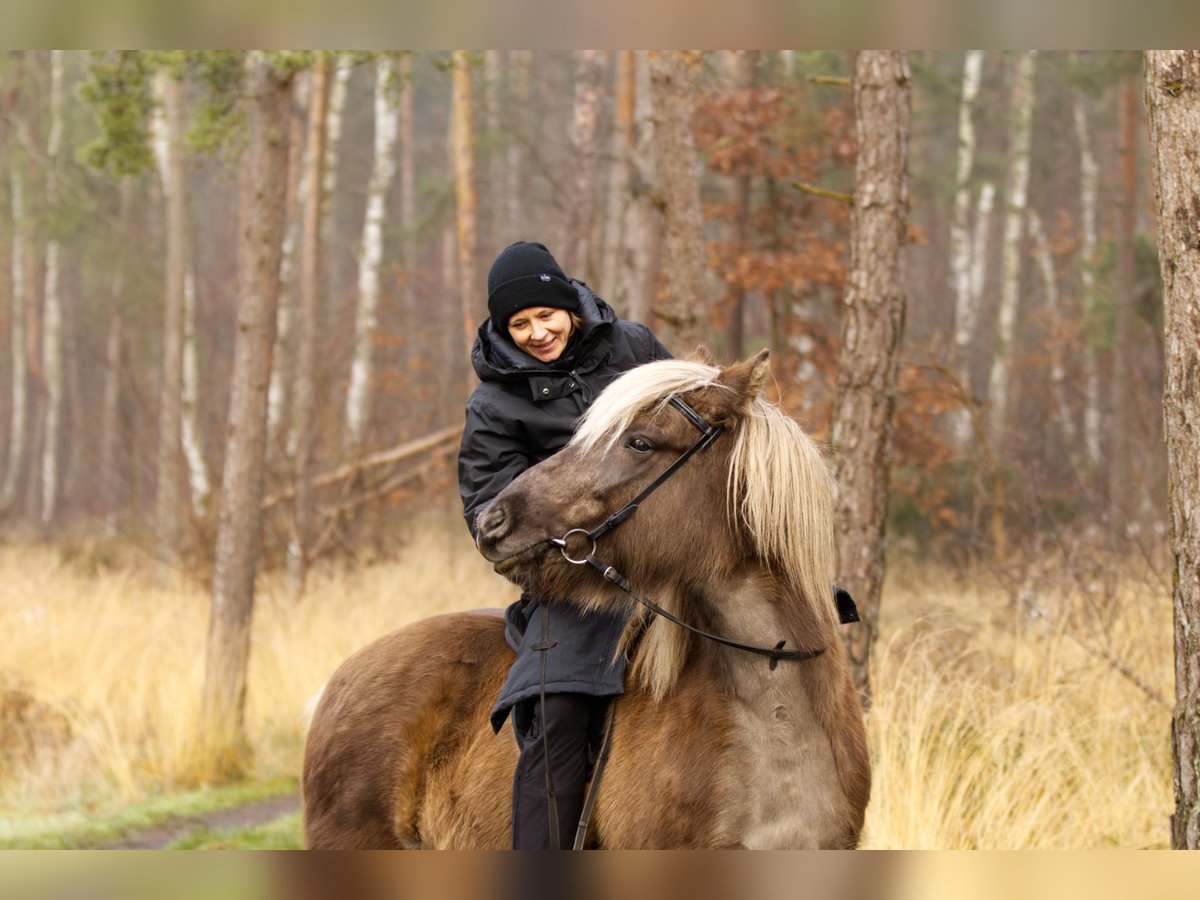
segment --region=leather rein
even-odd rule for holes
[[[682,414],[701,434],[700,438],[630,501],[590,531],[582,528],[571,529],[560,538],[551,538],[549,542],[559,548],[567,562],[574,565],[589,565],[622,591],[659,616],[708,640],[742,651],[768,657],[770,661],[770,669],[774,670],[780,660],[804,661],[821,656],[825,650],[785,650],[786,638],[771,647],[748,644],[705,631],[682,620],[648,598],[635,591],[623,575],[596,555],[596,543],[598,539],[631,517],[642,502],[679,470],[694,455],[710,446],[723,431],[723,426],[710,424],[683,400],[673,396],[667,403]],[[577,533],[590,543],[591,550],[581,558],[572,557],[567,545],[568,539]]]

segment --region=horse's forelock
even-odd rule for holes
[[[665,404],[671,397],[710,387],[724,388],[717,380],[721,370],[713,366],[685,360],[664,360],[644,364],[624,374],[605,389],[582,418],[571,443],[586,453],[597,449],[606,453],[637,417],[646,411]]]

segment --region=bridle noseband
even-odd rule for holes
[[[621,590],[658,615],[706,639],[743,651],[766,656],[770,659],[770,669],[774,670],[779,660],[808,660],[822,655],[825,650],[783,650],[787,640],[782,640],[772,647],[747,644],[704,631],[683,621],[633,589],[623,575],[596,556],[596,543],[598,539],[631,517],[645,499],[662,485],[696,454],[710,446],[723,431],[723,426],[710,424],[681,398],[673,396],[667,403],[682,414],[701,434],[699,439],[631,500],[593,529],[575,528],[569,530],[560,538],[551,538],[549,542],[559,548],[567,562],[574,565],[589,565]],[[590,544],[590,551],[581,558],[572,557],[567,546],[568,539],[577,534],[582,535]]]

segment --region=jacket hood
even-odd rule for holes
[[[571,338],[562,356],[549,363],[544,363],[517,348],[505,330],[498,329],[490,317],[480,325],[471,353],[472,366],[481,381],[508,381],[526,379],[532,376],[566,374],[572,371],[589,371],[601,362],[609,350],[611,329],[617,317],[612,309],[583,282],[569,279],[579,295],[582,326]]]

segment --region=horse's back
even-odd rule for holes
[[[332,675],[315,713],[306,744],[303,774],[306,837],[309,848],[388,848],[421,846],[423,830],[447,815],[439,802],[426,803],[430,783],[460,777],[464,749],[485,735],[494,742],[487,716],[513,656],[503,638],[503,620],[490,611],[449,614],[422,620],[376,640],[347,659]]]

